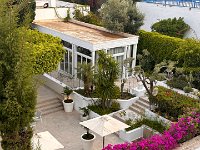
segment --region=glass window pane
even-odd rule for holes
[[[64,70],[64,61],[63,59],[60,63],[60,69],[63,70]]]
[[[78,46],[77,48],[77,52],[78,52],[91,57],[92,54],[91,51],[82,47]]]
[[[61,42],[65,48],[66,47],[72,49],[72,44],[66,41],[62,40],[62,42]]]
[[[81,63],[81,56],[79,55],[77,55],[77,62],[80,63]]]

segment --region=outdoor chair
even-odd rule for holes
[[[35,115],[33,118],[34,122],[36,122],[41,121],[42,123],[42,112],[41,111],[37,111],[36,110]]]

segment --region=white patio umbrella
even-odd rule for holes
[[[80,122],[80,124],[96,133],[101,136],[103,137],[103,149],[104,147],[105,136],[106,136],[113,133],[124,129],[130,127],[130,126],[124,123],[117,120],[117,119],[110,117],[112,116],[106,115],[105,115],[92,119],[82,122]]]

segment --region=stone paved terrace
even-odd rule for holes
[[[74,109],[74,111],[70,113],[66,113],[62,110],[57,112],[42,116],[42,122],[37,122],[37,127],[36,125],[35,132],[37,133],[45,131],[49,131],[65,148],[61,150],[82,150],[81,135],[86,132],[84,128],[83,128],[79,125],[80,119],[80,114],[76,111]],[[43,86],[39,88],[38,93],[38,102],[43,101],[45,99],[50,97],[50,95],[55,98],[56,94],[48,88],[44,86]],[[117,143],[123,143],[123,141],[118,138],[115,134],[111,134],[111,135],[105,137],[105,145],[109,144],[110,143],[114,144]],[[96,139],[94,145],[94,150],[101,150],[102,148],[102,137],[101,137],[96,134]]]
[[[80,117],[78,113],[79,112],[74,111],[71,113],[66,113],[62,110],[42,117],[42,122],[37,122],[37,125],[35,129],[35,133],[46,131],[49,131],[61,144],[65,146],[65,148],[59,150],[81,150],[82,145],[81,144],[81,140],[80,138],[81,134],[85,133],[85,131],[79,124]],[[180,145],[176,150],[200,150],[200,136],[197,137]],[[54,97],[58,95],[45,86],[41,86],[38,90],[38,101],[43,100],[48,97]],[[114,144],[124,142],[118,138],[115,134],[111,134],[113,135],[106,136],[105,143],[106,146],[109,143]],[[94,144],[94,150],[101,150],[102,144],[102,139],[101,137],[97,135],[97,138]],[[0,150],[2,150],[1,146]],[[1,142],[1,137],[0,140]]]

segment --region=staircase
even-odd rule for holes
[[[57,112],[63,110],[63,108],[62,101],[58,98],[53,98],[45,100],[44,100],[40,102],[37,103],[36,108],[38,110],[42,112],[42,115],[46,115]]]
[[[150,105],[149,107],[149,101],[147,97],[139,97],[139,99],[129,107],[129,109],[142,116],[146,115],[145,114],[145,109],[149,109]]]
[[[126,113],[130,113],[134,112],[134,114],[136,114],[140,116],[145,116],[145,109],[149,109],[150,106],[149,103],[148,97],[141,97],[127,109],[126,110],[125,109]],[[122,122],[125,122],[125,118],[121,117],[119,113],[115,113],[113,116],[113,118],[114,118]]]

